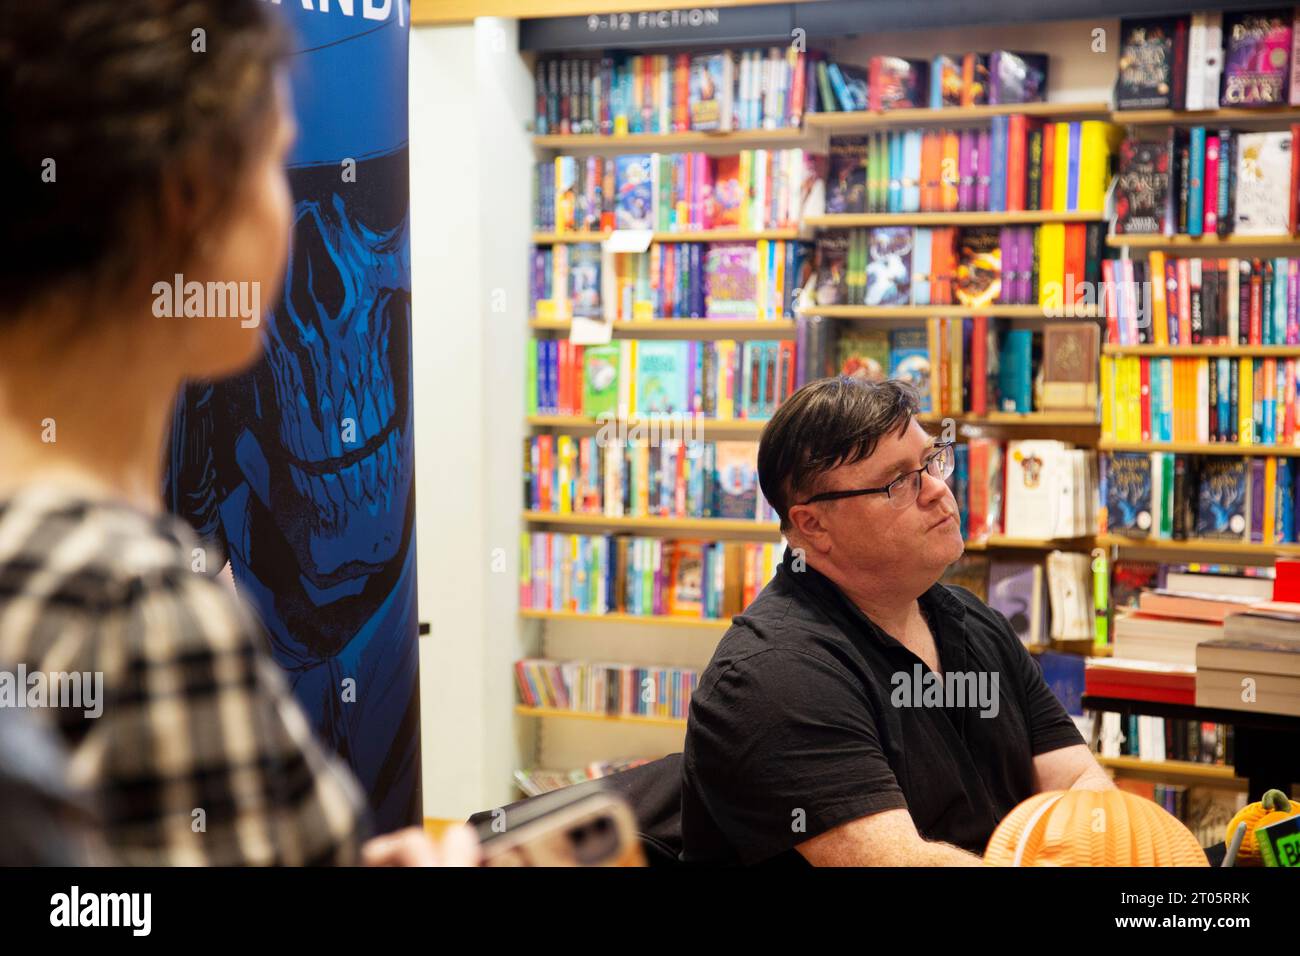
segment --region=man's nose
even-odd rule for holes
[[[922,481],[918,496],[918,500],[923,504],[929,504],[942,497],[948,488],[946,481],[932,475],[927,470],[922,473]]]

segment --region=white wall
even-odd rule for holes
[[[515,738],[511,662],[521,654],[516,598],[520,455],[531,151],[521,120],[508,115],[516,107],[527,112],[532,83],[517,53],[513,22],[481,20],[474,26],[416,28],[411,32],[410,115],[417,532],[420,620],[432,623],[432,633],[421,639],[422,754],[425,816],[455,818],[504,802],[510,795],[510,772],[524,757]],[[492,573],[493,548],[503,548],[501,571]]]

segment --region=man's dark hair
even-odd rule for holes
[[[761,434],[757,463],[759,480],[764,496],[780,517],[782,531],[789,531],[789,506],[816,492],[820,476],[839,465],[856,463],[872,455],[881,438],[891,434],[902,436],[919,410],[919,399],[912,385],[898,380],[872,382],[847,376],[810,382],[781,404]]]
[[[257,0],[40,0],[0,5],[0,180],[6,188],[0,244],[0,322],[35,306],[50,292],[73,290],[78,294],[114,293],[141,268],[159,272],[185,264],[200,236],[232,206],[249,156],[274,118],[274,76],[289,51],[285,34],[268,5]]]

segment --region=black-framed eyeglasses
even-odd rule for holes
[[[941,480],[946,480],[953,472],[955,464],[954,442],[940,442],[933,446],[934,450],[919,468],[901,475],[884,487],[826,492],[815,495],[801,503],[806,504],[866,495],[885,494],[893,508],[905,508],[918,498],[923,473],[927,473]]]

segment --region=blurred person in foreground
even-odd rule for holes
[[[295,133],[284,68],[288,44],[267,5],[256,0],[46,0],[4,4],[0,17],[0,174],[6,185],[5,229],[0,234],[0,657],[31,674],[82,674],[89,688],[102,675],[102,698],[95,707],[51,706],[46,710],[68,753],[69,782],[93,796],[102,841],[115,862],[146,865],[473,864],[478,851],[460,831],[439,848],[414,827],[363,846],[368,819],[361,790],[345,765],[321,749],[267,649],[259,623],[228,586],[196,570],[203,547],[187,526],[161,510],[163,446],[176,393],[184,381],[234,375],[251,365],[261,352],[260,315],[188,316],[182,302],[160,310],[159,297],[174,280],[219,292],[233,288],[266,311],[280,291],[290,233],[291,203],[284,162]],[[205,50],[192,49],[194,28],[206,30]]]

